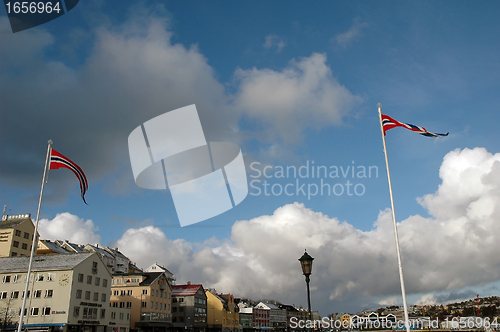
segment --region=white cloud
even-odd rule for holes
[[[278,136],[287,141],[296,141],[301,139],[302,130],[309,127],[318,128],[341,123],[343,117],[347,115],[353,106],[361,102],[362,98],[354,95],[334,78],[330,68],[326,63],[326,55],[315,53],[309,57],[291,61],[288,66],[280,72],[268,69],[260,69],[254,68],[249,70],[237,69],[235,76],[239,83],[239,90],[235,102],[237,107],[242,110],[251,118],[258,119],[266,125],[267,140],[272,141]]]
[[[276,53],[279,53],[285,46],[285,41],[283,38],[272,34],[267,36],[266,35],[265,42],[263,45],[264,48],[269,49],[273,48],[274,46],[276,49]]]
[[[160,248],[164,242],[165,259],[161,263],[170,266],[169,257],[180,256],[188,261],[173,260],[173,265],[180,268],[174,271],[180,279],[201,282],[207,285],[242,296],[257,298],[276,298],[289,303],[303,303],[304,280],[297,260],[305,248],[315,259],[311,282],[313,302],[317,308],[345,307],[358,308],[368,301],[391,305],[401,297],[391,214],[389,209],[381,211],[371,231],[361,231],[350,224],[308,209],[303,204],[295,203],[278,208],[272,215],[266,215],[250,220],[237,221],[232,228],[231,239],[213,247],[204,246],[198,251],[187,250],[183,255],[166,254],[174,249],[175,244],[165,238],[154,246]],[[499,248],[495,238],[500,230],[498,219],[500,188],[500,170],[494,161],[500,156],[488,154],[482,147],[472,150],[453,151],[445,156],[441,170],[443,183],[436,194],[427,196],[424,201],[433,208],[429,212],[445,210],[454,212],[428,218],[416,215],[402,221],[398,227],[405,275],[407,294],[425,293],[419,301],[429,303],[438,301],[432,293],[459,290],[465,287],[500,280],[500,258],[497,253]],[[131,246],[122,238],[122,246],[133,254],[135,246]],[[470,192],[462,192],[460,188],[465,183],[469,184]],[[452,193],[455,200],[442,198]],[[475,199],[462,199],[469,196],[473,191]],[[134,242],[141,245],[145,240]]]
[[[315,307],[326,313],[333,310],[358,310],[367,303],[394,304],[401,298],[391,214],[389,209],[380,212],[372,230],[361,231],[350,224],[311,210],[298,202],[278,208],[273,214],[235,222],[232,228],[231,238],[221,241],[213,239],[203,244],[192,244],[182,239],[170,240],[161,229],[151,226],[127,230],[114,245],[143,268],[157,261],[174,272],[180,283],[188,281],[199,282],[222,291],[253,298],[275,298],[284,302],[297,304],[304,303],[304,281],[298,260],[305,248],[315,258],[311,283],[312,298]],[[432,215],[431,219],[416,215],[400,222],[398,226],[407,294],[424,294],[415,303],[439,303],[453,298],[466,297],[469,292],[463,288],[500,281],[500,264],[499,247],[496,235],[500,233],[500,171],[499,154],[493,155],[481,148],[452,151],[445,156],[440,171],[443,182],[435,194],[425,196],[422,201]],[[92,220],[85,220],[64,212],[51,220],[40,220],[40,231],[42,238],[65,239],[83,244],[101,242]]]
[[[340,47],[344,48],[351,44],[353,41],[361,37],[362,33],[362,29],[366,27],[369,24],[365,23],[361,23],[359,18],[355,18],[353,24],[348,31],[338,34],[335,36],[334,40],[337,46]]]
[[[56,215],[52,220],[46,219],[40,219],[38,231],[41,239],[56,240],[67,240],[74,243],[81,244],[101,244],[101,238],[97,233],[98,227],[94,225],[92,220],[85,220],[69,213],[70,212],[64,212]]]

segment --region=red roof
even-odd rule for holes
[[[203,284],[187,284],[185,285],[172,285],[172,296],[192,296],[196,294],[202,285]]]

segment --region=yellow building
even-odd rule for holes
[[[111,307],[124,308],[130,309],[131,318],[130,321],[130,329],[138,331],[153,331],[158,332],[165,331],[170,327],[172,322],[171,309],[171,295],[172,291],[164,273],[158,272],[149,273],[145,272],[143,273],[121,274],[113,274],[111,297],[110,296]]]
[[[239,313],[238,306],[234,302],[234,297],[230,294],[220,294],[215,292],[215,290],[207,290],[205,291],[207,298],[207,323],[208,331],[233,332],[237,332],[239,329]]]
[[[0,257],[30,256],[34,230],[34,225],[30,217],[30,214],[21,214],[19,215],[3,215],[0,224]]]

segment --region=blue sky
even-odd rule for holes
[[[451,132],[447,138],[431,139],[397,127],[386,134],[403,255],[403,266],[408,265],[410,302],[439,302],[481,295],[498,295],[500,272],[495,235],[498,198],[498,116],[500,72],[498,6],[497,2],[435,1],[336,1],[168,2],[82,1],[70,13],[36,28],[13,34],[3,8],[0,12],[0,203],[7,206],[7,214],[30,213],[35,216],[47,139],[54,140],[54,148],[84,168],[89,181],[88,206],[82,203],[75,176],[66,170],[51,171],[43,202],[41,236],[117,246],[144,267],[158,260],[175,273],[179,281],[189,280],[242,296],[305,304],[302,277],[296,260],[306,247],[317,260],[312,278],[313,304],[322,314],[401,302],[390,216],[386,210],[390,205],[376,104],[381,102],[383,112],[398,120],[426,127],[431,132]],[[232,210],[189,227],[180,227],[170,193],[141,189],[134,184],[126,140],[134,128],[157,115],[196,103],[207,141],[229,141],[242,147],[249,181],[260,179],[250,165],[296,167],[307,165],[378,168],[378,177],[325,179],[332,185],[348,180],[364,189],[362,195],[262,195],[251,188],[248,197]],[[272,178],[269,185],[283,186],[296,180]],[[308,184],[319,183],[319,179],[298,179]]]

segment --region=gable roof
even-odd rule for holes
[[[185,285],[172,285],[172,296],[192,296],[196,295],[196,294],[200,288],[203,290],[202,284],[187,284]]]
[[[70,253],[68,250],[54,243],[49,240],[39,240],[39,244],[40,243],[47,249],[48,249],[54,253],[56,253],[65,254]]]
[[[37,255],[33,257],[32,272],[62,270],[70,270],[96,253],[68,253],[68,254],[46,255]],[[0,258],[0,273],[27,273],[30,256],[19,256],[17,257],[4,257]]]

